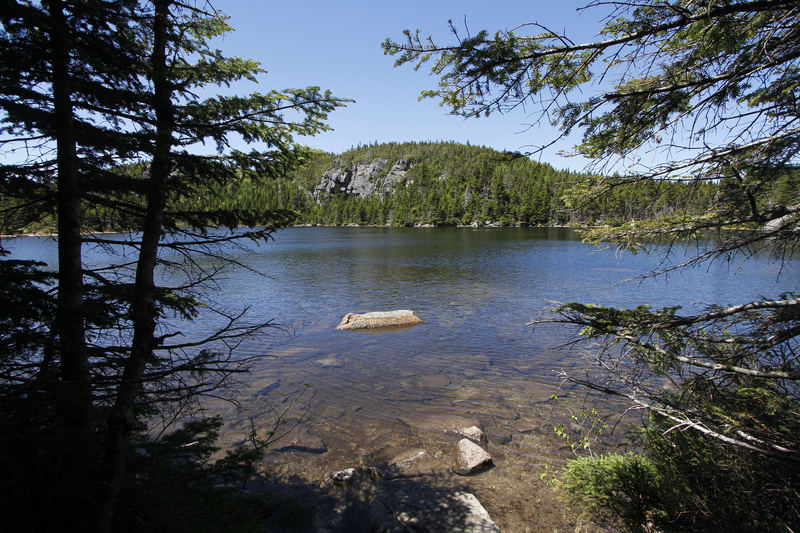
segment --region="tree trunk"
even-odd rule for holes
[[[56,320],[60,357],[60,380],[56,391],[56,399],[61,410],[62,433],[58,445],[63,451],[61,481],[72,506],[89,501],[89,482],[91,471],[87,460],[92,428],[92,402],[91,379],[85,334],[84,303],[81,246],[81,190],[73,113],[70,61],[73,46],[61,0],[52,0],[46,3],[51,23],[50,32],[51,59],[52,63],[53,119],[57,151],[57,178],[58,290]],[[87,509],[75,509],[77,517]]]
[[[148,202],[137,266],[135,285],[131,306],[131,314],[134,331],[130,355],[125,364],[123,375],[115,396],[115,403],[109,416],[103,466],[105,484],[99,512],[98,531],[110,530],[116,503],[124,477],[126,460],[130,441],[136,422],[136,401],[142,389],[142,377],[155,346],[154,333],[156,327],[157,313],[154,299],[155,291],[154,273],[162,230],[163,218],[166,203],[167,181],[170,171],[170,155],[173,143],[174,113],[171,100],[172,92],[166,58],[168,17],[172,0],[155,0],[152,61],[156,119],[156,136],[148,186]]]

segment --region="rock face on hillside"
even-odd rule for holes
[[[402,179],[411,166],[408,160],[400,159],[387,171],[389,160],[381,157],[370,162],[359,162],[352,165],[345,165],[341,159],[337,159],[334,167],[324,173],[319,185],[314,188],[313,195],[314,199],[318,201],[322,198],[338,192],[348,196],[366,197],[375,194],[383,195]]]
[[[354,330],[403,327],[412,326],[423,322],[412,310],[397,310],[396,311],[380,312],[374,312],[359,314],[349,313],[343,317],[336,329],[339,330]]]

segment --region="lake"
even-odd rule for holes
[[[299,228],[279,232],[275,241],[238,258],[267,278],[243,271],[226,279],[217,298],[249,306],[256,319],[272,319],[291,328],[292,336],[277,335],[271,344],[242,347],[248,355],[268,354],[277,357],[251,383],[250,394],[243,395],[241,413],[251,410],[257,419],[273,408],[271,401],[282,402],[310,385],[303,403],[309,427],[328,429],[328,439],[347,443],[372,438],[380,442],[389,434],[415,428],[434,428],[446,420],[481,410],[500,427],[549,427],[550,419],[540,423],[559,382],[558,371],[584,364],[578,353],[555,349],[572,333],[553,327],[532,328],[527,324],[555,302],[577,301],[622,307],[650,303],[657,307],[679,305],[697,309],[711,303],[742,303],[760,295],[776,295],[779,285],[798,273],[795,262],[778,278],[781,265],[759,260],[740,264],[717,263],[661,279],[619,283],[657,267],[657,257],[601,251],[582,243],[574,230],[559,228]],[[412,309],[426,322],[407,330],[375,333],[334,331],[334,327],[347,312]]]
[[[250,320],[281,323],[269,340],[241,345],[241,356],[263,356],[241,385],[236,405],[209,399],[205,412],[225,416],[224,446],[244,442],[253,429],[263,438],[282,420],[267,454],[269,470],[277,475],[317,478],[349,466],[384,466],[415,450],[423,450],[445,465],[456,439],[450,430],[478,423],[489,436],[489,450],[498,466],[479,482],[504,485],[502,501],[515,497],[544,461],[561,461],[570,456],[551,428],[569,419],[566,409],[550,397],[559,390],[561,370],[578,370],[584,363],[577,350],[558,350],[573,332],[541,325],[534,330],[527,324],[555,302],[578,301],[626,308],[649,302],[656,307],[680,305],[697,310],[710,303],[739,304],[761,296],[774,297],[796,280],[800,261],[790,260],[782,265],[763,260],[713,263],[662,278],[619,283],[646,273],[658,265],[657,257],[617,253],[581,243],[578,233],[566,228],[305,228],[281,230],[273,242],[233,253],[248,268],[229,272],[211,297],[231,310],[250,306]],[[413,309],[425,322],[410,329],[377,332],[337,332],[334,328],[345,313]],[[9,244],[19,255],[54,261],[53,240],[24,237]],[[192,324],[177,324],[189,337],[207,330],[214,320],[203,317]],[[696,251],[693,247],[676,250],[675,262],[681,262]]]

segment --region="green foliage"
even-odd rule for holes
[[[592,446],[597,443],[608,428],[607,417],[602,416],[596,408],[583,406],[579,409],[573,408],[567,398],[553,395],[551,400],[561,403],[569,412],[570,427],[566,428],[562,423],[553,428],[555,432],[571,450],[573,454],[577,456],[581,453],[587,453],[591,456],[595,455]],[[573,440],[573,433],[578,435],[577,441]]]
[[[795,529],[800,520],[796,503],[800,497],[800,487],[797,482],[800,466],[778,458],[765,456],[727,445],[717,440],[704,437],[697,432],[678,429],[672,420],[655,414],[637,439],[661,475],[660,498],[670,506],[660,505],[665,512],[656,523],[662,531],[787,531]]]
[[[570,504],[584,509],[584,517],[610,526],[620,521],[626,531],[725,531],[738,532],[761,531],[790,531],[799,518],[796,504],[800,489],[796,483],[798,467],[782,461],[736,449],[692,431],[675,428],[673,420],[655,414],[634,440],[646,453],[611,454],[595,455],[570,461],[557,484],[565,493]]]
[[[665,480],[661,478],[655,465],[644,455],[631,453],[625,455],[613,454],[578,458],[570,462],[564,471],[562,487],[567,495],[570,504],[582,507],[586,516],[601,522],[608,520],[610,511],[613,518],[619,519],[628,531],[635,532],[651,531],[651,524],[659,521],[660,516],[664,516],[664,508],[670,503],[664,500],[664,490]]]
[[[713,306],[694,316],[679,315],[676,307],[653,311],[647,305],[628,310],[574,303],[565,304],[557,309],[563,323],[580,326],[582,336],[600,343],[600,351],[595,351],[594,362],[605,369],[602,381],[574,378],[570,380],[650,410],[651,416],[636,441],[658,473],[660,504],[646,510],[647,520],[663,531],[712,530],[747,531],[793,529],[800,521],[795,503],[800,497],[800,463],[795,452],[800,446],[800,394],[796,350],[798,321],[796,296],[784,295],[781,300],[752,302],[743,306]],[[593,488],[593,478],[576,477],[568,469],[574,495]],[[622,512],[618,503],[607,505],[599,500],[591,505],[592,514],[600,508],[615,514]],[[648,491],[641,501],[651,501]]]
[[[40,262],[3,259],[0,262],[0,355],[4,362],[3,368],[10,372],[0,375],[0,383],[12,384],[23,380],[19,376],[15,377],[10,359],[19,358],[27,362],[37,360],[37,355],[48,341],[48,326],[52,318],[54,303],[52,297],[48,294],[47,287],[55,283],[55,275],[42,269],[47,265]],[[21,372],[26,373],[25,369],[19,368]],[[28,372],[36,371],[32,367]],[[0,251],[0,256],[6,255]]]
[[[667,195],[657,194],[657,185],[643,183],[611,189],[608,194],[587,203],[580,203],[571,184],[590,176],[556,169],[517,154],[455,143],[421,143],[409,142],[362,146],[338,155],[316,152],[302,156],[295,167],[275,168],[268,172],[282,179],[269,179],[258,170],[237,173],[224,179],[225,173],[209,173],[209,181],[183,186],[177,178],[168,213],[168,223],[177,228],[182,225],[227,227],[265,225],[277,227],[292,223],[334,225],[434,225],[445,226],[483,224],[526,226],[551,225],[609,225],[596,231],[616,231],[627,222],[638,224],[687,209],[700,212],[713,200],[717,187],[711,183],[698,192],[676,183]],[[315,191],[327,171],[338,168],[352,169],[359,163],[371,164],[375,160],[388,160],[381,178],[400,160],[408,161],[410,166],[403,180],[385,192],[364,197],[339,193],[319,196]],[[98,231],[140,228],[142,218],[129,217],[123,221],[112,207],[87,204],[85,215],[86,225]],[[137,165],[124,165],[115,171],[135,180],[145,180],[147,168]],[[40,222],[7,226],[8,230],[29,232],[47,227],[47,218],[39,218]],[[137,203],[136,195],[125,194],[126,202]]]
[[[0,266],[6,315],[0,316],[3,350],[0,363],[0,429],[3,439],[0,468],[10,481],[27,478],[18,495],[5,488],[0,503],[3,514],[28,513],[5,521],[20,530],[52,529],[52,524],[78,530],[109,531],[116,511],[133,511],[130,528],[185,530],[187,517],[168,524],[169,509],[154,501],[134,510],[135,496],[122,498],[120,490],[151,482],[154,495],[169,477],[199,501],[217,498],[209,483],[225,482],[226,472],[251,468],[255,456],[244,452],[211,462],[214,426],[191,426],[157,442],[139,442],[134,454],[130,445],[143,436],[144,420],[159,415],[175,420],[202,395],[225,389],[232,373],[244,371],[247,361],[230,353],[244,338],[257,336],[269,323],[246,324],[240,314],[216,308],[201,296],[223,267],[236,264],[224,246],[245,239],[266,241],[274,231],[295,221],[294,211],[219,205],[202,209],[178,206],[213,188],[233,188],[243,180],[270,181],[305,165],[312,151],[293,142],[293,135],[311,135],[327,129],[327,114],[347,102],[317,87],[235,96],[198,96],[245,80],[254,81],[263,70],[255,61],[222,55],[210,42],[231,29],[224,16],[209,5],[192,5],[172,0],[55,0],[44,2],[0,0],[0,52],[16,61],[0,64],[0,133],[7,158],[0,163],[0,234],[48,228],[58,232],[58,264],[46,266],[5,259]],[[176,341],[180,333],[166,315],[192,320],[202,311],[218,313],[224,324],[201,340]],[[232,148],[233,138],[260,144],[260,150],[245,152]],[[87,252],[100,246],[109,261],[87,260]],[[190,434],[198,437],[191,450],[176,443]],[[207,140],[218,148],[213,154],[195,152]],[[118,238],[101,234],[108,230],[138,230]],[[189,529],[219,530],[213,519]],[[43,514],[27,502],[53,502]],[[164,512],[162,523],[148,509]],[[188,514],[202,516],[204,504]]]

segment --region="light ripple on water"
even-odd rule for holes
[[[696,308],[709,303],[742,303],[755,296],[780,294],[779,283],[797,277],[797,259],[786,261],[781,279],[777,276],[781,266],[758,260],[735,266],[717,264],[660,280],[616,286],[618,282],[655,268],[656,259],[643,255],[621,256],[582,244],[572,230],[552,228],[505,228],[483,229],[296,228],[279,232],[274,242],[254,248],[237,258],[263,275],[241,270],[228,275],[213,298],[234,310],[249,304],[252,322],[272,320],[289,328],[265,340],[240,346],[237,357],[259,356],[261,361],[245,379],[235,405],[209,400],[207,412],[224,414],[227,425],[222,444],[242,443],[253,428],[263,436],[281,415],[285,429],[297,425],[318,435],[328,447],[331,464],[363,460],[385,450],[426,443],[433,447],[453,441],[444,431],[462,423],[480,423],[496,441],[514,437],[504,445],[520,462],[531,457],[563,457],[551,427],[568,419],[565,409],[549,399],[559,386],[558,371],[583,365],[578,352],[555,349],[567,339],[565,330],[541,326],[534,331],[525,325],[552,301],[580,301],[628,308],[647,301],[657,307],[688,303]],[[374,333],[333,331],[337,322],[345,313],[412,308],[426,322],[409,330]],[[7,244],[20,258],[53,259],[53,239],[20,239]],[[192,324],[177,324],[188,338],[201,335],[221,322],[213,316],[202,316]]]
[[[562,458],[566,453],[551,428],[569,418],[566,409],[550,399],[560,386],[559,372],[584,365],[578,351],[556,350],[567,338],[565,330],[542,326],[534,331],[525,325],[552,301],[587,301],[604,305],[633,306],[646,300],[660,306],[684,303],[688,294],[696,304],[745,298],[740,281],[747,278],[750,295],[775,292],[769,269],[748,268],[737,277],[723,267],[692,271],[669,280],[616,286],[618,282],[653,268],[654,260],[645,256],[619,256],[582,245],[569,230],[502,229],[494,230],[411,230],[306,228],[289,232],[289,237],[250,261],[274,273],[262,292],[237,290],[258,300],[261,310],[272,303],[295,329],[296,337],[276,341],[268,347],[247,347],[247,354],[271,353],[279,358],[265,361],[253,378],[258,384],[240,398],[243,408],[228,420],[260,412],[266,429],[271,409],[296,402],[287,417],[323,437],[335,457],[356,459],[367,450],[395,446],[422,438],[446,442],[445,431],[459,424],[478,423],[503,439],[506,431],[514,438],[505,445],[521,461],[531,457]],[[337,332],[332,329],[345,313],[401,308],[414,309],[426,322],[409,330],[382,332]],[[276,384],[280,385],[253,397],[254,392]]]

